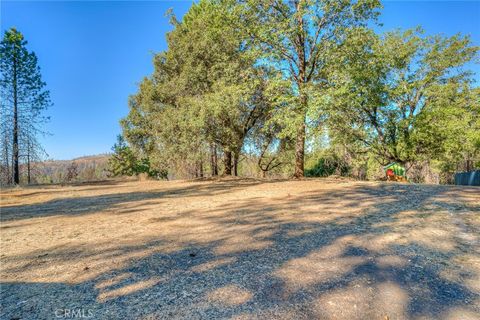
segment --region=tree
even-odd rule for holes
[[[12,135],[11,128],[11,124],[8,120],[7,113],[6,114],[7,109],[3,107],[0,110],[0,117],[1,121],[0,125],[1,131],[1,142],[0,140],[2,154],[1,173],[1,178],[0,183],[8,185],[12,183],[12,177],[10,163],[12,147],[11,140]]]
[[[275,66],[284,73],[285,78],[289,80],[295,93],[294,99],[290,101],[293,106],[285,109],[289,124],[289,129],[294,131],[296,136],[295,155],[295,178],[304,177],[304,164],[306,129],[307,113],[309,109],[309,92],[314,83],[319,87],[327,87],[324,70],[328,64],[336,46],[344,41],[345,31],[351,28],[365,25],[371,18],[375,18],[379,14],[375,9],[379,7],[379,0],[339,1],[315,0],[295,0],[291,1],[273,0],[268,1],[260,0],[242,0],[237,8],[239,16],[239,27],[243,27],[265,54],[264,58],[271,65]]]
[[[20,176],[19,167],[22,150],[26,150],[27,155],[31,155],[36,145],[32,143],[35,136],[41,133],[40,127],[48,118],[42,116],[42,112],[50,105],[49,93],[45,88],[46,84],[42,81],[40,70],[35,53],[28,51],[26,47],[27,43],[24,39],[23,35],[13,27],[5,32],[4,37],[0,45],[0,59],[1,75],[0,86],[1,90],[2,130],[4,148],[11,148],[12,152],[5,152],[6,157],[12,156],[12,182],[16,184],[20,183]],[[4,158],[4,163],[8,164],[8,160]]]
[[[67,171],[65,177],[65,181],[70,182],[76,179],[78,175],[78,165],[76,162],[72,162],[67,168]]]
[[[332,70],[330,81],[335,84],[321,100],[319,105],[326,104],[329,117],[329,127],[335,136],[346,141],[361,142],[361,147],[373,153],[382,164],[393,162],[410,165],[419,160],[437,159],[448,150],[453,150],[452,145],[460,144],[459,149],[472,150],[475,143],[466,141],[460,143],[461,132],[472,132],[472,142],[479,137],[473,133],[478,131],[478,120],[479,108],[478,91],[471,87],[471,73],[463,68],[464,64],[472,60],[478,52],[478,48],[471,46],[469,38],[458,35],[447,38],[439,36],[422,37],[420,30],[399,31],[388,33],[381,37],[368,30],[356,30],[350,33],[348,43],[338,52],[338,62]]]
[[[154,169],[168,168],[171,176],[203,176],[208,165],[213,176],[218,174],[221,163],[217,157],[223,157],[223,173],[237,175],[240,159],[248,159],[248,163],[255,163],[264,175],[273,170],[278,171],[295,157],[294,178],[304,177],[305,148],[314,144],[318,129],[322,129],[322,139],[328,142],[322,152],[308,159],[318,165],[308,174],[351,173],[364,177],[375,168],[371,165],[375,159],[382,164],[394,161],[406,164],[433,159],[444,164],[448,161],[470,167],[478,160],[478,91],[471,86],[471,74],[457,69],[473,58],[477,50],[463,37],[424,37],[414,31],[388,33],[379,37],[366,26],[378,16],[379,0],[339,1],[317,0],[201,0],[194,4],[180,22],[171,16],[174,29],[167,35],[168,49],[154,56],[154,74],[143,79],[136,94],[129,101],[130,112],[121,122],[124,134],[134,155],[148,160]],[[435,123],[442,123],[443,128],[434,127]]]
[[[131,149],[127,144],[125,140],[122,135],[117,135],[117,141],[112,148],[113,153],[109,161],[109,172],[114,176],[120,176],[124,175],[129,176],[136,174],[136,165],[137,161],[136,157]]]
[[[256,66],[258,57],[246,43],[246,35],[232,25],[232,17],[226,9],[225,5],[222,1],[204,0],[193,5],[180,23],[172,16],[172,22],[175,28],[167,37],[168,50],[156,55],[154,61],[155,70],[152,76],[143,80],[137,94],[131,98],[129,115],[122,121],[125,137],[131,143],[133,148],[144,150],[155,163],[167,163],[169,167],[192,167],[191,172],[203,172],[203,164],[210,153],[211,173],[218,173],[216,157],[219,150],[224,154],[224,174],[238,174],[238,163],[245,139],[259,122],[269,105],[263,94],[268,81],[268,69]]]
[[[194,5],[182,22],[176,25],[176,31],[171,33],[172,46],[169,46],[169,52],[181,57],[178,61],[182,61],[181,70],[181,75],[192,97],[183,102],[191,108],[198,109],[203,123],[201,129],[205,140],[211,144],[220,146],[224,154],[224,173],[238,175],[238,163],[245,139],[264,114],[269,106],[263,93],[267,84],[269,70],[255,65],[259,56],[248,43],[246,34],[232,23],[235,18],[229,10],[224,1],[200,1],[198,5]]]
[[[113,153],[108,164],[108,171],[114,176],[131,176],[144,173],[151,177],[164,179],[167,178],[167,170],[156,170],[151,168],[150,161],[148,158],[144,158],[138,157],[128,145],[122,135],[117,135],[117,141],[112,148]]]
[[[431,159],[437,161],[437,167],[443,175],[439,178],[446,182],[450,182],[453,178],[453,173],[461,171],[470,171],[480,168],[480,88],[470,88],[467,86],[459,89],[453,86],[448,89],[455,91],[439,96],[433,105],[431,111],[423,114],[421,122],[423,128],[416,139],[428,139],[428,135],[433,135],[437,144],[438,142],[437,152],[431,154]]]
[[[21,134],[19,138],[20,153],[20,157],[23,158],[24,166],[22,167],[26,167],[26,178],[27,184],[30,184],[34,175],[36,171],[33,164],[34,162],[38,162],[48,156],[38,140],[36,132],[31,130],[35,128],[30,127],[29,126],[26,130],[22,130]]]

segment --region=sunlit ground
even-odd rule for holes
[[[80,311],[97,319],[221,318],[354,319],[480,319],[480,189],[476,187],[431,186],[323,180],[275,181],[233,180],[197,182],[108,182],[90,185],[41,187],[3,190],[1,197],[1,319],[50,319]]]

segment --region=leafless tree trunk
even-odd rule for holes
[[[13,115],[13,152],[12,157],[13,157],[12,161],[13,171],[13,183],[19,184],[19,155],[18,132],[18,110],[17,87],[17,65],[16,56],[14,53],[13,70],[13,98],[14,96],[13,102],[14,106]]]
[[[31,148],[31,144],[30,140],[28,140],[27,145],[27,184],[31,184]]]
[[[12,174],[10,166],[10,160],[9,143],[7,134],[5,131],[4,144],[4,151],[5,173],[4,171],[5,176],[4,177],[6,184],[11,184],[12,182]]]

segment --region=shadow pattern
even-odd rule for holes
[[[480,312],[480,252],[478,239],[479,217],[478,189],[449,187],[359,183],[322,192],[288,193],[296,185],[285,185],[285,190],[269,196],[250,196],[212,206],[200,211],[194,209],[153,215],[145,221],[153,227],[160,228],[193,220],[195,225],[141,239],[129,244],[91,243],[81,246],[65,244],[36,250],[2,259],[10,262],[1,274],[35,274],[44,261],[55,268],[68,261],[67,266],[79,268],[75,278],[65,281],[1,281],[1,319],[48,319],[80,312],[96,319],[210,319],[214,318],[303,319],[478,319]],[[113,219],[140,214],[147,210],[138,203],[148,201],[155,206],[162,202],[197,197],[204,200],[256,188],[267,182],[251,181],[195,184],[152,192],[120,193],[91,197],[59,199],[40,204],[2,207],[2,221],[13,223],[28,222],[30,218],[86,215],[105,209]],[[61,273],[66,267],[51,271],[49,279],[61,278]],[[127,203],[139,204],[122,214],[121,208]],[[59,207],[68,208],[60,212],[51,209]],[[287,182],[271,182],[282,186]]]

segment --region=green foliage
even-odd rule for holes
[[[148,175],[150,177],[161,179],[167,178],[167,171],[163,170],[158,170],[152,169],[148,158],[138,158],[134,152],[126,143],[123,136],[119,135],[115,144],[112,149],[114,153],[112,155],[108,164],[108,171],[114,176],[129,176],[138,175],[143,173]]]
[[[358,144],[358,152],[372,152],[381,164],[396,162],[404,164],[429,159],[436,159],[454,146],[458,145],[461,131],[476,132],[478,127],[474,120],[478,117],[478,99],[472,97],[471,74],[462,68],[464,64],[472,60],[479,49],[472,46],[468,37],[454,36],[449,38],[437,37],[423,37],[419,31],[393,32],[380,37],[369,30],[353,29],[345,46],[340,50],[337,59],[330,72],[330,80],[336,84],[328,92],[317,100],[317,106],[328,113],[328,125],[335,139],[345,144],[353,142]],[[468,149],[474,152],[475,133],[471,133],[470,142],[464,141],[461,148],[469,145]]]
[[[46,84],[42,80],[37,58],[34,52],[30,52],[27,48],[27,42],[22,34],[14,28],[5,31],[4,36],[0,44],[0,135],[1,165],[1,183],[11,183],[20,184],[20,174],[21,163],[30,163],[41,158],[45,153],[38,141],[38,136],[45,133],[42,129],[42,125],[49,119],[42,114],[51,104],[49,93],[45,88]],[[30,165],[26,165],[27,170],[28,182],[30,184]]]
[[[127,140],[134,149],[148,156],[154,165],[168,167],[171,171],[180,172],[180,168],[202,167],[208,157],[212,145],[218,146],[220,151],[234,153],[233,157],[238,160],[246,139],[254,128],[261,124],[271,105],[264,93],[268,85],[269,69],[255,65],[258,57],[250,46],[246,42],[246,36],[231,24],[232,18],[225,9],[225,5],[217,1],[206,0],[195,3],[180,23],[172,16],[175,28],[167,37],[168,51],[157,54],[154,60],[155,71],[152,76],[143,80],[137,94],[130,99],[130,113],[121,123]],[[198,168],[190,170],[186,174],[196,172]]]
[[[42,81],[40,69],[38,65],[38,60],[34,52],[29,52],[26,46],[28,43],[24,38],[23,34],[18,31],[14,28],[5,31],[4,36],[0,44],[0,64],[1,76],[0,85],[2,96],[1,104],[2,108],[13,108],[14,98],[16,100],[19,111],[25,113],[25,117],[29,116],[33,118],[26,128],[38,130],[38,124],[48,119],[41,116],[41,112],[51,105],[49,91],[45,90],[46,83]],[[4,111],[6,115],[12,116],[11,112]]]
[[[284,129],[284,135],[296,137],[295,150],[295,177],[300,179],[304,174],[304,156],[306,127],[310,122],[307,116],[311,111],[312,88],[329,88],[329,83],[325,77],[326,67],[335,55],[336,48],[345,41],[346,30],[364,26],[378,15],[377,8],[381,6],[378,0],[342,1],[311,0],[289,1],[283,1],[243,0],[234,8],[239,18],[238,26],[251,36],[254,43],[263,54],[261,62],[274,67],[283,75],[278,80],[282,82],[287,82],[292,94],[283,97],[283,107],[276,115],[276,121],[279,121]]]
[[[310,177],[324,177],[336,174],[337,175],[346,176],[350,173],[351,169],[348,164],[338,157],[338,155],[333,154],[326,156],[320,157],[312,168],[307,168],[305,172],[305,176]]]
[[[140,170],[137,157],[148,160],[150,170],[168,169],[171,177],[203,176],[208,167],[214,176],[220,167],[227,169],[230,160],[243,171],[252,174],[252,163],[257,163],[257,175],[272,176],[282,173],[299,177],[303,175],[303,157],[307,155],[307,176],[348,175],[363,179],[384,177],[382,166],[395,161],[409,168],[422,165],[444,173],[472,167],[479,162],[479,90],[472,86],[472,75],[463,67],[477,56],[478,48],[471,45],[470,38],[457,35],[452,37],[424,36],[420,30],[394,31],[379,36],[366,27],[378,16],[379,0],[348,1],[302,0],[298,1],[222,0],[200,0],[194,4],[180,22],[171,14],[173,29],[167,36],[168,50],[157,54],[154,59],[154,72],[140,83],[138,92],[129,99],[129,113],[121,122],[123,133],[130,146],[122,151],[125,174]],[[322,141],[322,146],[311,148],[319,134]],[[217,158],[224,158],[224,164],[217,163]]]

